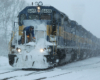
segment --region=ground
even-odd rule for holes
[[[11,67],[8,63],[8,58],[6,57],[0,56],[0,80],[100,80],[100,56],[96,57],[94,57],[80,61],[73,62],[65,65],[64,66],[56,67],[56,68],[43,71],[27,71],[21,70]]]

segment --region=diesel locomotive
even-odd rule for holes
[[[100,55],[100,39],[95,36],[90,32],[86,30],[83,26],[78,24],[76,21],[69,19],[67,15],[59,10],[52,6],[43,6],[43,4],[44,3],[40,2],[35,6],[29,6],[25,7],[22,11],[19,12],[18,17],[18,27],[14,26],[12,33],[11,40],[9,43],[9,56],[8,54],[9,60],[9,64],[14,67],[29,68],[34,68],[34,67],[37,63],[45,65],[45,63],[48,68],[49,67],[62,64],[71,62],[75,61],[80,60],[94,56]],[[35,40],[33,40],[31,36],[29,37],[25,35],[23,31],[23,29],[27,26],[34,26],[34,30]],[[28,39],[29,38],[31,39],[31,41],[27,41]],[[21,39],[24,37],[24,39],[24,40]],[[40,61],[39,62],[40,57],[41,59]],[[41,56],[43,57],[41,58],[40,56]],[[36,68],[38,68],[37,65]],[[42,67],[43,66],[39,67],[42,68]],[[24,35],[23,37],[23,33]],[[47,65],[48,63],[48,66]]]

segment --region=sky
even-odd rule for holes
[[[69,18],[69,19],[77,21],[78,24],[83,26],[83,27],[89,31],[94,35],[99,38],[100,38],[100,8],[99,10],[100,6],[100,0],[41,0],[42,1],[43,3],[43,5],[49,5],[53,6],[62,12],[64,12]],[[34,4],[34,6],[36,1],[39,2],[40,0],[30,0],[26,0],[31,6],[31,2],[35,3]]]

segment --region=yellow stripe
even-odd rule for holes
[[[19,27],[19,35],[23,35],[23,31],[24,25],[20,26]]]
[[[47,34],[49,37],[52,32],[52,26],[51,25],[47,25]]]

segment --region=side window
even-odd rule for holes
[[[50,20],[51,19],[51,15],[49,14],[41,14],[41,20]]]
[[[20,15],[20,22],[22,25],[23,21],[24,20],[26,19],[26,16],[27,15],[24,14]]]

